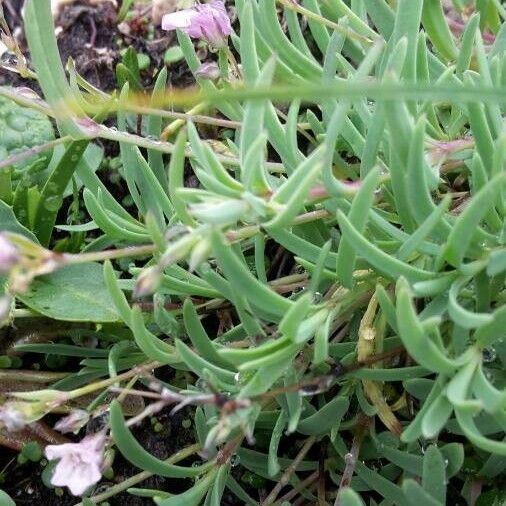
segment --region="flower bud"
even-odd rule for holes
[[[157,290],[160,285],[162,273],[160,268],[157,264],[156,266],[149,267],[143,270],[137,279],[134,292],[134,298],[141,298],[153,294]]]
[[[0,426],[3,425],[8,432],[13,432],[21,430],[27,425],[41,419],[47,412],[47,410],[44,403],[39,402],[10,401],[3,404],[0,408]]]
[[[72,433],[77,434],[82,427],[89,421],[90,416],[88,412],[84,410],[80,409],[73,409],[70,414],[62,418],[55,424],[54,429],[62,433]]]
[[[246,212],[250,210],[249,204],[243,200],[235,199],[228,199],[221,202],[206,202],[199,204],[194,204],[190,206],[190,213],[199,220],[205,223],[216,225],[223,225],[235,223],[242,219]]]
[[[189,233],[169,245],[159,261],[162,269],[170,265],[186,258],[190,253],[199,238],[196,234]]]
[[[189,261],[189,271],[192,272],[203,262],[208,258],[211,251],[211,244],[209,240],[205,238],[195,245],[191,253]]]
[[[220,76],[220,70],[216,62],[206,62],[201,64],[195,72],[195,77],[206,80],[217,80]]]

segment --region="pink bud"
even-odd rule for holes
[[[202,79],[215,80],[219,78],[220,74],[220,70],[218,66],[215,62],[207,62],[202,64],[201,64],[195,73],[195,77]]]
[[[190,9],[187,9],[165,15],[162,20],[162,29],[169,31],[177,29],[180,29],[193,38],[201,39],[216,47],[223,47],[225,44],[225,40],[232,31],[230,20],[227,14],[224,3],[220,0],[215,0],[210,3],[198,5]]]
[[[55,424],[54,429],[62,433],[77,433],[88,421],[90,417],[89,413],[87,411],[80,409],[74,409],[69,415],[62,418]]]
[[[134,298],[139,298],[147,296],[153,294],[158,288],[160,286],[162,273],[159,266],[155,265],[147,268],[142,271],[137,279],[134,291]]]

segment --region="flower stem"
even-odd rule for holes
[[[156,247],[153,243],[148,245],[135,246],[118,249],[95,252],[76,254],[65,254],[65,264],[72,265],[90,262],[102,261],[128,257],[136,257],[150,255],[156,251]]]

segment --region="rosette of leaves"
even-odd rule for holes
[[[506,456],[505,328],[504,283],[506,268],[505,229],[506,151],[502,127],[504,120],[504,30],[497,21],[505,15],[499,4],[476,2],[476,11],[454,35],[439,1],[417,0],[318,3],[308,0],[301,5],[282,2],[282,23],[274,0],[236,0],[239,22],[232,40],[240,59],[244,89],[201,81],[192,107],[214,107],[233,129],[224,155],[204,139],[197,120],[186,122],[174,142],[158,142],[167,114],[159,105],[179,98],[165,95],[167,72],[160,71],[148,113],[144,109],[132,126],[138,71],[123,61],[120,100],[96,93],[95,98],[117,106],[117,129],[95,128],[86,133],[120,142],[122,183],[129,191],[133,205],[125,209],[89,169],[82,168],[84,205],[101,235],[93,238],[93,247],[154,244],[155,253],[141,266],[104,264],[104,279],[124,326],[125,343],[111,346],[108,359],[90,357],[83,361],[80,374],[58,385],[65,389],[149,361],[191,374],[193,380],[176,386],[186,394],[219,392],[238,408],[225,412],[222,404],[198,406],[194,411],[195,440],[211,459],[198,467],[174,465],[176,455],[163,462],[141,447],[128,428],[118,402],[111,407],[110,423],[115,444],[124,456],[145,473],[196,479],[183,494],[171,495],[159,490],[133,489],[131,493],[152,497],[158,505],[221,504],[225,488],[245,504],[272,504],[301,494],[308,503],[442,505],[474,496],[478,486],[488,504],[503,500],[500,484]],[[57,106],[65,96],[91,90],[72,74],[69,85],[63,73],[49,75],[46,70],[59,61],[55,43],[38,52],[36,41],[52,37],[47,0],[27,1],[26,26],[35,68],[49,105]],[[217,334],[205,322],[217,307],[230,315],[226,331]],[[155,294],[152,301],[132,307],[129,299],[141,279]],[[195,73],[200,65],[189,37],[177,34],[190,70]],[[293,267],[279,275],[268,267],[268,257],[278,248]],[[61,134],[78,136],[81,123],[71,111],[59,125]],[[383,360],[361,370],[345,367],[388,351]],[[185,159],[198,180],[198,188],[185,186]],[[79,95],[83,111],[95,109]],[[131,135],[132,127],[140,125],[143,136]],[[51,345],[29,349],[49,353]],[[299,16],[308,19],[303,33]]]

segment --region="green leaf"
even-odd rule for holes
[[[266,227],[273,229],[288,226],[303,207],[304,202],[311,187],[319,176],[323,167],[322,162],[324,151],[323,149],[317,149],[303,162],[297,168],[291,176],[281,185],[273,196],[271,200],[277,204],[282,204],[281,208],[273,219],[266,223]]]
[[[297,427],[297,432],[307,435],[316,435],[323,434],[333,427],[338,426],[342,418],[348,409],[349,405],[349,401],[346,397],[336,396],[318,411],[312,415],[300,421]]]
[[[506,337],[506,307],[504,305],[492,313],[493,319],[488,323],[479,327],[475,332],[474,337],[478,346],[484,348],[497,341],[500,341]]]
[[[458,267],[462,263],[467,251],[473,240],[477,228],[484,215],[494,204],[496,197],[506,182],[506,174],[502,173],[491,179],[478,193],[474,195],[469,204],[457,219],[449,235],[444,251],[444,256],[451,265]]]
[[[337,210],[337,219],[345,237],[350,243],[356,254],[358,254],[379,271],[383,273],[391,279],[397,279],[403,276],[412,283],[433,278],[437,275],[435,273],[417,268],[394,258],[380,249],[369,241],[351,224],[342,211]]]
[[[352,202],[348,217],[349,221],[355,228],[357,232],[363,233],[366,225],[370,209],[373,203],[374,197],[374,192],[377,186],[379,178],[379,170],[373,168],[362,182],[359,190]],[[344,235],[339,244],[336,271],[339,279],[345,287],[351,288],[353,284],[353,272],[355,267],[356,257],[355,251],[348,239],[347,235]]]
[[[62,268],[55,272],[35,279],[27,293],[17,295],[22,302],[35,311],[53,319],[67,321],[94,322],[118,322],[120,318],[112,299],[103,280],[102,267],[94,262],[89,264],[71,265]]]
[[[214,481],[210,490],[208,494],[209,502],[209,506],[221,506],[222,502],[222,498],[223,494],[230,471],[230,465],[223,465],[219,467],[217,474],[213,477]]]
[[[198,506],[211,486],[213,481],[215,478],[215,473],[209,473],[209,475],[199,481],[189,490],[181,494],[164,499],[159,499],[155,498],[155,503],[159,506]]]
[[[364,503],[358,493],[351,488],[347,487],[340,490],[338,495],[339,505],[342,506],[364,506]]]
[[[386,478],[382,476],[378,473],[371,470],[364,464],[361,462],[356,462],[356,473],[367,485],[380,494],[386,499],[399,506],[406,506],[409,504],[404,495],[400,487],[399,487]]]
[[[16,350],[23,353],[37,353],[52,354],[60,356],[83,357],[87,357],[104,358],[108,356],[108,351],[104,349],[92,348],[63,344],[38,344],[32,343],[30,344],[22,344],[16,345]]]
[[[422,483],[424,490],[428,493],[440,504],[445,505],[446,503],[446,475],[444,459],[439,449],[434,445],[430,445],[425,451],[423,462],[423,468]]]
[[[428,405],[428,408],[422,420],[422,424],[421,425],[423,436],[428,439],[434,438],[443,428],[453,412],[453,406],[444,394],[440,394],[433,402]]]
[[[35,215],[33,229],[43,246],[48,246],[59,210],[63,202],[63,195],[76,170],[77,166],[85,151],[90,141],[86,140],[71,142],[61,159],[49,177],[42,190]]]
[[[66,79],[57,44],[50,0],[28,0],[24,5],[24,29],[30,51],[31,61],[36,71],[39,83],[50,106],[58,112],[60,118],[58,122],[60,129],[65,133],[78,139],[84,136],[72,119],[75,114],[84,116],[83,112],[78,109],[73,99],[71,90]],[[73,111],[69,104],[72,104]]]
[[[175,353],[175,348],[157,337],[148,330],[146,329],[141,311],[138,307],[132,309],[130,326],[134,335],[136,343],[145,355],[152,360],[167,364],[180,364],[179,356]]]
[[[455,45],[452,32],[450,30],[443,9],[442,3],[438,0],[424,0],[423,4],[422,21],[423,25],[429,36],[431,42],[439,53],[446,59],[452,61],[458,55],[458,51]]]
[[[15,502],[14,501],[7,493],[2,490],[0,490],[0,502],[2,505],[3,506],[16,506]]]
[[[474,404],[467,404],[455,408],[456,417],[460,427],[467,438],[477,447],[488,452],[499,455],[506,456],[506,441],[499,441],[488,438],[481,433],[474,420],[479,407]]]
[[[269,445],[268,462],[268,471],[270,476],[273,477],[277,475],[280,471],[281,467],[279,463],[277,454],[280,441],[282,437],[287,424],[287,416],[285,411],[281,410],[275,425],[272,430],[272,433]]]
[[[38,243],[37,238],[29,230],[19,223],[11,207],[4,202],[0,198],[0,231],[12,232],[18,234],[22,235],[29,239],[35,243]]]
[[[202,376],[203,371],[206,369],[223,382],[232,385],[235,383],[235,373],[227,369],[224,369],[209,362],[195,353],[185,344],[181,340],[176,340],[176,349],[182,360],[193,372],[199,376]]]
[[[444,355],[444,354],[429,337],[418,319],[411,301],[408,285],[405,279],[400,278],[397,284],[397,306],[396,310],[397,318],[397,324],[400,336],[406,348],[412,357],[421,365],[430,370],[444,374],[452,374],[458,364]]]
[[[311,306],[313,298],[313,294],[308,292],[300,296],[287,312],[279,324],[279,331],[290,338],[291,340],[295,340],[297,333],[302,322],[307,318],[307,314]]]
[[[232,364],[221,356],[217,351],[215,346],[207,334],[190,299],[186,299],[183,306],[183,311],[184,323],[189,336],[193,344],[202,357],[210,362],[226,369],[230,369],[233,368]]]
[[[411,506],[420,506],[421,504],[429,506],[444,506],[444,504],[437,501],[415,481],[411,479],[406,479],[403,483],[402,489],[405,495],[406,499],[406,504],[409,504]]]
[[[116,399],[111,403],[110,412],[110,423],[112,435],[118,449],[127,460],[137,467],[145,471],[162,476],[173,478],[181,478],[196,477],[204,473],[213,466],[213,462],[194,467],[187,467],[174,465],[158,459],[146,451],[135,439],[126,425],[122,412],[121,405]]]
[[[225,244],[219,233],[214,232],[212,236],[212,245],[214,254],[220,267],[231,284],[235,285],[239,293],[243,293],[250,302],[269,313],[273,313],[281,316],[290,308],[293,303],[279,295],[257,280],[250,272],[245,264],[240,261],[238,257],[229,246]]]
[[[457,297],[461,290],[467,285],[470,280],[469,276],[464,278],[458,278],[452,285],[449,292],[448,305],[448,313],[451,319],[461,327],[472,329],[481,327],[493,321],[493,315],[488,313],[476,313],[465,308],[459,304]]]

